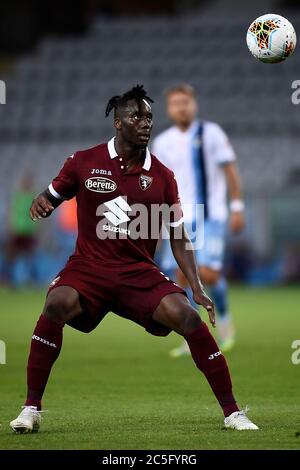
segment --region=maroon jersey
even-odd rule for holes
[[[59,174],[49,186],[49,190],[54,197],[65,200],[76,196],[77,201],[78,235],[75,252],[72,258],[84,258],[111,264],[127,264],[139,261],[147,261],[152,263],[162,219],[162,213],[158,218],[159,206],[164,205],[173,209],[170,213],[169,225],[174,226],[180,225],[183,221],[177,185],[173,172],[166,167],[146,149],[144,163],[127,172],[124,159],[115,152],[114,138],[107,143],[101,144],[89,149],[77,152],[67,159]]]

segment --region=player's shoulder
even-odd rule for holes
[[[154,146],[157,145],[162,145],[169,142],[172,137],[176,131],[176,127],[175,126],[171,126],[156,136],[153,141]]]
[[[211,135],[222,134],[224,134],[224,131],[220,124],[217,123],[212,121],[204,121],[204,132]]]
[[[84,159],[96,156],[99,157],[107,155],[107,143],[105,142],[106,143],[101,143],[91,147],[85,149],[81,149],[77,151],[73,154],[73,158],[76,158],[76,160],[80,159]]]
[[[155,169],[160,175],[160,176],[165,178],[168,179],[174,178],[174,172],[170,169],[164,164],[160,161],[158,157],[156,157],[151,151],[151,154],[152,164]]]

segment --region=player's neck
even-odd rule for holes
[[[145,156],[145,148],[140,148],[134,147],[126,142],[122,141],[116,137],[115,142],[115,148],[118,155],[122,156],[126,162],[127,166],[131,167],[135,166],[144,160]]]
[[[189,127],[190,128],[192,124],[192,122],[188,123],[180,124],[176,124],[176,126],[181,132],[185,132],[188,131]]]

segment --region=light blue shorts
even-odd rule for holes
[[[202,248],[198,249],[195,249],[195,255],[198,265],[208,267],[217,271],[221,271],[223,267],[226,229],[226,222],[222,222],[217,220],[207,219],[204,224],[204,242]],[[157,251],[155,259],[163,272],[168,273],[177,268],[177,264],[172,253],[169,239],[161,240],[161,244]],[[192,223],[185,223],[185,228],[192,240]]]

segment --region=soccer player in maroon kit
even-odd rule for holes
[[[170,242],[177,263],[189,282],[195,302],[207,309],[211,325],[215,325],[214,305],[204,291],[197,272],[193,251],[183,225],[183,218],[174,174],[159,161],[147,148],[153,122],[150,100],[142,86],[136,86],[124,94],[110,99],[106,111],[106,117],[113,109],[116,136],[108,142],[76,153],[67,159],[59,174],[45,191],[34,199],[30,211],[31,220],[41,219],[50,215],[61,202],[76,196],[78,211],[78,237],[74,254],[70,257],[66,265],[50,285],[43,311],[37,323],[32,337],[27,372],[28,393],[25,405],[19,416],[10,423],[12,430],[18,433],[38,431],[41,420],[41,402],[51,369],[59,355],[62,345],[63,329],[66,324],[84,332],[91,332],[110,310],[143,326],[152,335],[166,336],[173,330],[186,339],[196,366],[204,374],[224,413],[226,427],[242,430],[247,429],[258,429],[237,406],[232,390],[232,384],[227,364],[208,328],[190,304],[183,290],[160,272],[153,259],[158,237],[137,237],[129,224],[137,218],[134,206],[141,203],[147,209],[148,217],[142,223],[153,223],[151,212],[153,205],[166,205],[172,209],[169,220]]]

